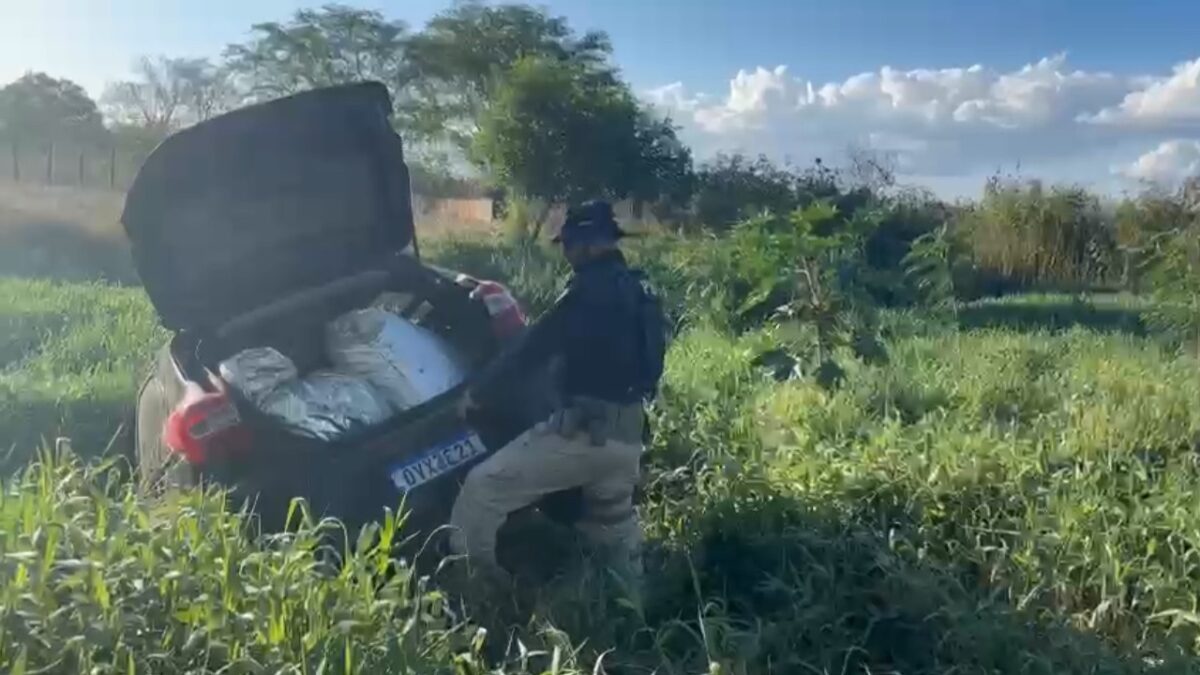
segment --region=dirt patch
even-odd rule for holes
[[[51,278],[76,281],[101,279],[118,283],[137,283],[124,232],[119,222],[124,200],[122,192],[0,182],[0,275],[30,278]],[[499,234],[501,224],[490,219],[490,200],[431,200],[418,198],[414,207],[418,236],[423,242],[447,236],[476,235],[489,237]]]
[[[121,283],[136,282],[127,242],[119,222],[124,197],[120,193],[49,186],[0,183],[0,276],[47,277],[69,280],[86,280],[101,279]]]
[[[11,225],[20,225],[22,220],[71,224],[96,236],[123,239],[124,235],[119,223],[124,201],[124,193],[114,191],[85,189],[63,186],[51,186],[6,182],[0,182],[0,231]]]

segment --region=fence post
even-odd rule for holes
[[[53,185],[54,181],[54,143],[50,142],[47,147],[46,178],[46,185]]]
[[[12,175],[14,182],[20,183],[21,177],[19,159],[19,150],[17,141],[14,140],[11,144]]]
[[[114,144],[110,149],[109,180],[109,188],[116,190],[116,180],[117,170],[116,166],[117,162],[117,154],[116,147]]]
[[[85,150],[80,149],[78,160],[78,184],[81,188],[85,186]]]

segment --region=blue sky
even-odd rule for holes
[[[678,121],[702,157],[721,150],[761,151],[803,163],[815,155],[836,156],[851,144],[893,154],[904,173],[949,193],[972,192],[982,177],[996,168],[1042,174],[1117,191],[1138,179],[1173,180],[1200,167],[1200,6],[1195,0],[1004,0],[896,0],[816,2],[777,0],[558,0],[541,4],[567,17],[577,30],[600,28],[612,36],[616,60],[635,87]],[[297,8],[319,3],[273,0],[0,0],[0,83],[31,69],[74,79],[98,96],[107,82],[122,77],[133,59],[142,54],[216,55],[226,43],[243,39],[251,23],[284,18]],[[448,3],[431,0],[370,0],[358,3],[419,26]]]

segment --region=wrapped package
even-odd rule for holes
[[[298,434],[321,440],[334,440],[350,430],[383,422],[392,414],[386,400],[366,381],[358,377],[330,371],[317,371],[300,378],[294,363],[275,349],[263,347],[244,350],[220,363],[219,370],[222,378],[241,393],[257,410]]]
[[[356,377],[333,371],[314,371],[303,378],[286,382],[266,397],[258,407],[265,414],[277,420],[298,434],[325,441],[334,440],[352,430],[373,426],[386,420],[392,413],[386,400],[368,383]]]
[[[238,391],[249,401],[257,407],[261,407],[262,401],[271,393],[287,382],[297,379],[299,374],[295,364],[285,355],[270,347],[261,347],[244,350],[221,362],[218,369],[221,377]]]
[[[370,308],[347,313],[328,324],[326,342],[331,363],[337,371],[360,377],[371,383],[388,401],[396,412],[416,406],[456,386],[466,378],[466,370],[461,360],[439,336],[398,316],[379,308]]]
[[[398,315],[403,315],[405,311],[411,307],[415,298],[414,294],[393,291],[389,291],[380,294],[372,303],[372,307],[385,310],[390,313]]]

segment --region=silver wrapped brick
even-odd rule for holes
[[[350,431],[368,427],[384,422],[392,413],[387,403],[369,384],[357,378],[333,371],[316,371],[300,379],[285,383],[265,398],[261,406],[262,411],[299,434],[321,440],[334,440]]]
[[[439,336],[383,309],[373,308],[351,312],[336,319],[327,326],[326,342],[331,363],[337,371],[362,378],[368,382],[385,398],[395,411],[400,411],[420,404],[456,386],[465,379],[466,370],[461,361]]]
[[[294,362],[273,348],[253,348],[238,353],[221,363],[219,369],[222,378],[241,393],[255,408],[297,434],[321,440],[333,441],[350,430],[384,422],[392,412],[386,401],[365,380],[333,371],[316,371],[300,379]]]
[[[258,407],[267,396],[285,383],[297,379],[299,374],[295,364],[286,356],[269,346],[244,350],[219,363],[219,372],[222,378],[242,394],[245,398]]]

